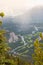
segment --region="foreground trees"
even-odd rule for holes
[[[34,63],[32,64],[37,65],[43,65],[43,43],[39,43],[38,39],[36,39],[36,41],[34,43],[34,52],[33,57]],[[40,33],[40,37],[42,38],[42,33]]]
[[[5,60],[6,50],[7,52],[7,47],[5,43],[6,43],[6,38],[4,36],[5,31],[1,29],[2,23],[2,21],[0,21],[0,65],[3,65]],[[3,17],[4,15],[4,13],[0,13],[0,16]]]
[[[10,57],[7,52],[8,52],[9,48],[6,42],[6,38],[5,35],[6,31],[1,29],[2,23],[2,21],[0,21],[0,65],[14,65],[14,62],[13,57]],[[3,17],[4,15],[4,13],[2,11],[0,14],[0,17]]]

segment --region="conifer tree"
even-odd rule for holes
[[[36,39],[36,41],[34,43],[34,54],[33,55],[34,65],[43,65],[43,44],[38,41],[38,39]],[[42,37],[42,36],[41,35],[41,37]]]

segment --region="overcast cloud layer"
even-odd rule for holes
[[[43,0],[0,0],[0,11],[4,11],[6,15],[11,15],[15,16],[23,14],[25,12],[33,7],[38,6],[42,5],[41,6],[43,5]]]

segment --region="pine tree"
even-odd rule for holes
[[[40,34],[39,34],[42,40],[43,38],[41,31]]]
[[[43,65],[43,44],[41,42],[40,44],[37,38],[36,41],[34,43],[34,54],[33,55],[34,65]]]
[[[4,36],[5,31],[1,29],[1,27],[0,28],[0,65],[4,65],[3,64],[5,60],[5,51],[7,51],[7,46],[6,48],[5,40],[6,38]],[[3,17],[4,15],[4,13],[0,13],[0,16]],[[2,25],[2,21],[0,21],[0,26]]]

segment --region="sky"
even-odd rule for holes
[[[20,15],[29,10],[33,7],[38,6],[42,5],[41,6],[43,5],[43,0],[0,0],[0,13],[2,11],[3,13],[4,11],[7,16],[11,15],[12,16],[16,16]]]

